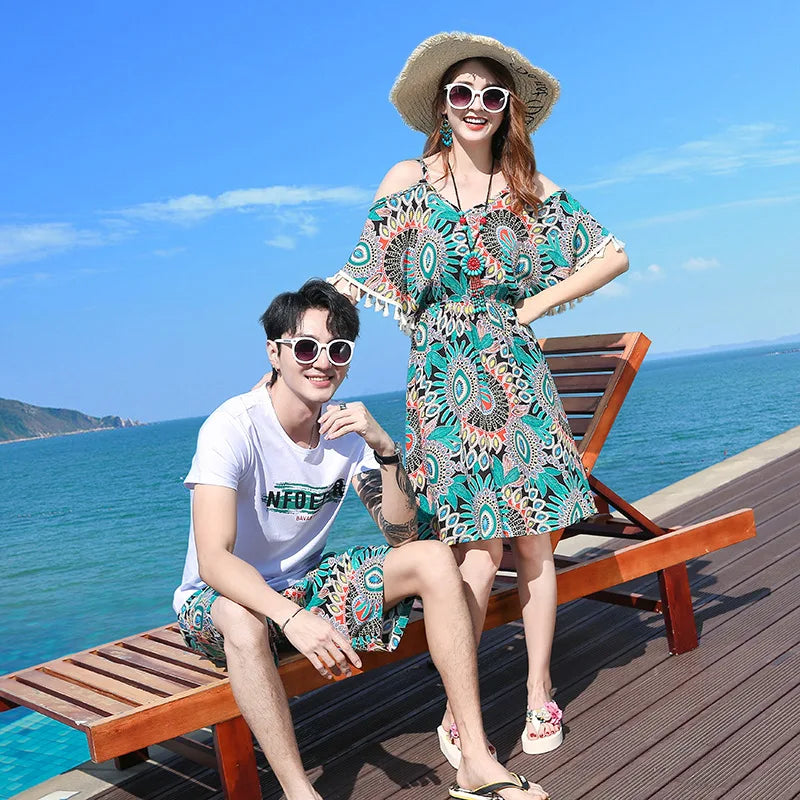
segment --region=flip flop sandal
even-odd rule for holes
[[[516,782],[508,781],[497,782],[484,785],[472,790],[461,788],[456,782],[449,787],[449,796],[457,800],[504,800],[497,792],[507,788],[516,788],[526,790],[530,788],[530,784],[524,776],[511,773],[512,777],[516,778]]]
[[[441,752],[445,757],[449,764],[455,769],[459,768],[461,761],[461,750],[457,743],[459,736],[457,727],[454,722],[447,732],[440,724],[437,728],[437,735]],[[489,754],[497,761],[497,753],[495,748],[490,743],[489,748]]]
[[[534,734],[529,733],[526,726],[521,737],[522,750],[528,754],[541,754],[554,750],[563,742],[563,732],[561,724],[563,713],[555,701],[549,701],[537,710],[526,709],[526,722],[531,724],[534,729]],[[551,724],[559,726],[555,732],[546,736],[539,736],[538,732],[544,724]]]

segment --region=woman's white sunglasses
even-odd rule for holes
[[[504,110],[507,104],[510,91],[504,88],[496,86],[489,86],[479,91],[468,84],[462,83],[449,83],[444,88],[447,102],[452,109],[461,110],[471,107],[475,97],[479,97],[483,109],[491,113],[498,113]]]
[[[324,349],[330,362],[335,366],[344,366],[350,363],[354,348],[354,342],[346,339],[335,339],[327,343],[322,343],[310,336],[285,339],[272,340],[278,344],[285,344],[291,346],[294,359],[298,364],[307,365],[314,363],[318,358]]]

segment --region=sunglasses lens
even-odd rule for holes
[[[300,363],[312,363],[317,357],[319,350],[318,344],[315,339],[307,338],[300,338],[295,342],[294,351],[295,359]]]
[[[329,358],[332,363],[336,365],[344,365],[348,363],[352,355],[352,347],[349,341],[341,340],[336,340],[330,343],[328,350]]]
[[[483,104],[486,110],[494,112],[500,111],[505,107],[506,101],[505,93],[500,89],[492,86],[484,91],[482,99]]]
[[[448,101],[453,108],[461,109],[466,108],[471,104],[473,97],[473,92],[468,86],[460,84],[456,84],[450,87],[448,97]]]

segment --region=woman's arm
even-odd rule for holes
[[[545,315],[553,308],[589,294],[600,288],[628,269],[628,257],[624,251],[619,251],[609,242],[602,253],[592,259],[583,267],[568,277],[517,304],[517,316],[521,323],[528,324]],[[544,199],[561,190],[560,186],[538,171],[535,177],[534,186],[537,196]]]
[[[602,287],[627,270],[629,264],[627,254],[623,251],[617,251],[613,243],[609,241],[602,254],[592,259],[583,267],[568,277],[517,304],[517,316],[521,323],[528,324],[543,316],[553,308],[591,293]]]

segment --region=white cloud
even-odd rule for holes
[[[299,234],[306,236],[313,236],[317,234],[319,230],[315,216],[307,211],[293,210],[288,210],[277,215],[277,218],[284,226],[289,227]]]
[[[609,297],[619,297],[628,295],[630,291],[627,285],[617,280],[615,280],[603,286],[596,290],[595,294],[597,294]]]
[[[103,243],[103,236],[97,232],[77,229],[68,223],[42,223],[25,225],[0,225],[0,263],[8,263],[41,259],[50,255],[78,247],[95,246]]]
[[[270,187],[232,190],[213,197],[205,195],[190,194],[160,202],[148,202],[119,211],[123,217],[153,221],[163,221],[181,223],[194,222],[205,219],[215,214],[231,210],[250,211],[263,206],[278,208],[322,203],[338,205],[365,204],[372,198],[372,192],[362,188],[348,186],[327,188],[313,187],[272,186]]]
[[[162,249],[158,249],[153,251],[153,255],[154,255],[160,258],[170,258],[183,252],[188,248],[179,246],[177,247],[168,248]]]
[[[691,271],[703,271],[718,268],[720,264],[717,258],[694,257],[689,259],[682,265],[683,269]]]
[[[278,235],[270,239],[265,241],[266,244],[273,247],[289,250],[295,248],[296,244],[295,240],[291,237],[286,235]]]
[[[623,159],[610,167],[608,176],[577,188],[581,189],[598,188],[612,184],[631,181],[645,177],[660,176],[683,178],[699,175],[712,175],[727,174],[751,167],[775,167],[800,164],[800,140],[782,137],[783,128],[772,123],[752,123],[731,126],[718,133],[705,138],[682,143],[673,147],[653,148]]]
[[[631,279],[638,282],[659,280],[664,277],[663,271],[660,265],[654,263],[647,266],[645,270],[641,270],[631,271],[629,274]]]

